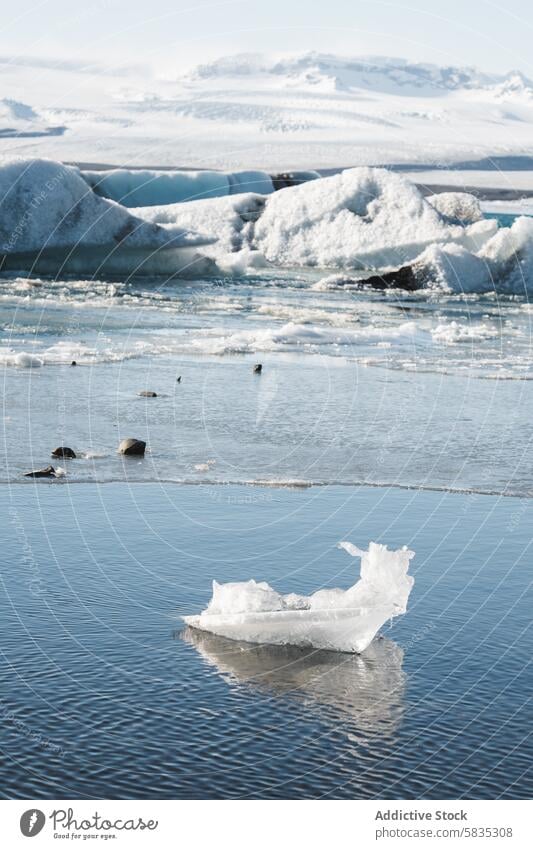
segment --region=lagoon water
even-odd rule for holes
[[[525,297],[350,291],[322,272],[262,272],[254,276],[193,281],[39,280],[4,275],[0,280],[1,359],[3,386],[0,504],[4,542],[1,560],[0,701],[3,734],[0,793],[7,798],[530,798],[533,790],[531,730],[531,529],[532,309]],[[179,616],[205,608],[213,580],[266,580],[285,593],[354,584],[356,561],[334,547],[343,538],[365,548],[370,540],[414,548],[415,585],[407,611],[361,656],[239,644],[184,629]],[[35,482],[22,474],[49,464],[53,447],[73,447],[78,459],[54,461],[62,477]],[[115,450],[124,437],[144,438],[148,446],[145,458],[122,458]],[[157,398],[139,397],[142,390],[157,391]],[[256,362],[264,363],[260,377],[251,371]]]
[[[63,464],[66,481],[113,481],[234,482],[377,484],[530,495],[533,487],[526,454],[531,440],[532,312],[526,298],[496,296],[358,292],[322,282],[325,274],[272,272],[244,278],[159,282],[46,281],[7,277],[0,281],[1,363],[3,380],[2,435],[5,450],[0,465],[0,481],[21,482],[26,471],[48,465],[53,447],[67,444],[79,457]],[[125,461],[115,453],[121,438],[133,436],[148,442],[145,461]],[[257,361],[264,363],[260,378],[251,371]],[[143,390],[156,391],[158,398],[138,397]]]
[[[533,504],[530,499],[358,487],[275,488],[114,483],[61,486],[35,484],[0,487],[0,507],[8,532],[3,546],[0,628],[3,750],[0,785],[4,798],[530,798],[533,791],[530,532]],[[323,586],[350,586],[356,561],[334,547],[341,538],[363,545],[373,538],[395,547],[406,543],[417,552],[411,567],[416,580],[407,615],[396,620],[363,656],[248,645],[185,630],[179,616],[204,608],[213,580],[265,579],[283,591],[309,592]]]

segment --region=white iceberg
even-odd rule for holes
[[[143,272],[184,270],[197,256],[197,248],[210,243],[212,239],[178,226],[164,228],[136,217],[121,205],[97,196],[88,186],[77,169],[53,161],[41,159],[5,159],[0,162],[0,255],[3,259],[3,268],[24,268],[43,273],[72,272]]]
[[[314,267],[346,269],[382,269],[411,262],[427,247],[436,244],[457,243],[469,251],[479,250],[498,228],[495,221],[480,220],[481,214],[477,200],[466,193],[447,193],[443,202],[425,199],[415,185],[399,175],[383,169],[353,168],[331,177],[314,180],[280,190],[269,195],[250,192],[233,196],[194,200],[182,203],[143,206],[132,210],[139,218],[165,227],[176,226],[198,230],[217,239],[203,253],[217,264],[219,269],[236,273],[269,264],[288,267]]]
[[[370,644],[382,625],[392,618],[406,612],[407,602],[415,579],[408,574],[409,563],[415,553],[405,548],[390,552],[387,546],[371,542],[368,551],[362,551],[347,541],[338,545],[353,556],[361,558],[360,580],[347,590],[337,589],[322,589],[307,597],[293,594],[282,595],[264,582],[251,581],[223,584],[213,581],[213,597],[202,614],[182,617],[189,626],[220,636],[257,644],[290,645],[354,653],[363,652]]]

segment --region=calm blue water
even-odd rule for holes
[[[248,487],[128,484],[49,486],[0,487],[0,508],[7,533],[3,547],[0,627],[2,746],[0,785],[2,797],[135,798],[530,798],[533,791],[531,585],[530,532],[533,500],[348,487],[297,490]],[[183,631],[177,614],[200,610],[210,596],[210,580],[265,579],[284,591],[309,592],[321,586],[350,586],[355,562],[334,546],[342,538],[364,546],[370,539],[414,548],[415,585],[408,612],[362,657],[250,646]]]

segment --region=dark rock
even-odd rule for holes
[[[142,391],[138,394],[142,397],[153,398],[157,397],[157,393],[153,391],[145,390],[146,391]]]
[[[181,376],[178,376],[177,378],[177,382],[180,383],[181,383]]]
[[[51,456],[57,458],[65,458],[74,459],[76,458],[76,454],[71,448],[62,446],[57,448],[53,450]]]
[[[285,188],[297,186],[314,179],[320,178],[320,173],[316,171],[293,171],[276,174],[271,177],[273,185],[275,191]]]
[[[253,369],[253,373],[257,374],[261,374],[262,370],[262,364],[259,363],[259,364],[254,365]]]
[[[47,477],[55,477],[56,473],[54,467],[51,465],[39,470],[35,470],[27,473],[26,472],[24,476],[36,478]]]
[[[415,291],[421,288],[421,283],[412,266],[403,266],[398,269],[378,275],[374,275],[363,280],[354,281],[354,285],[363,286],[369,286],[375,289],[383,290],[390,289],[400,289],[408,291]]]
[[[121,441],[118,449],[119,453],[129,456],[144,456],[146,445],[145,441],[129,438]]]
[[[77,363],[74,359],[71,363],[71,367],[77,366]]]

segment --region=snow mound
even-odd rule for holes
[[[46,159],[0,159],[0,251],[10,262],[11,267],[49,270],[60,267],[64,270],[101,268],[104,264],[109,271],[115,266],[127,267],[129,271],[144,258],[160,251],[192,248],[209,243],[209,239],[179,227],[163,228],[156,224],[138,219],[122,206],[99,197],[89,188],[77,169]]]
[[[264,212],[255,226],[254,246],[270,261],[277,264],[344,268],[351,267],[380,267],[400,265],[414,258],[430,243],[449,240],[453,234],[439,212],[425,200],[415,186],[400,176],[383,169],[358,168],[345,171],[337,175],[279,191],[269,198]]]
[[[182,617],[189,626],[221,636],[253,643],[284,644],[348,652],[362,652],[369,646],[381,626],[390,619],[406,612],[408,599],[415,580],[408,573],[409,563],[415,553],[405,548],[390,552],[385,544],[370,543],[368,551],[362,551],[347,541],[338,545],[352,556],[361,558],[360,580],[348,590],[336,589],[320,590],[308,597],[292,594],[283,596],[265,582],[251,581],[225,584],[213,583],[213,596],[207,607],[200,615]]]
[[[426,199],[443,217],[449,224],[471,224],[476,222],[482,220],[483,216],[479,200],[473,195],[465,192],[444,192],[426,197]]]
[[[82,176],[98,195],[115,201],[129,208],[134,207],[157,206],[252,192],[265,195],[272,193],[274,189],[271,177],[264,171],[247,171],[231,173],[205,170],[199,171],[173,171],[113,169],[105,171],[81,171]]]

